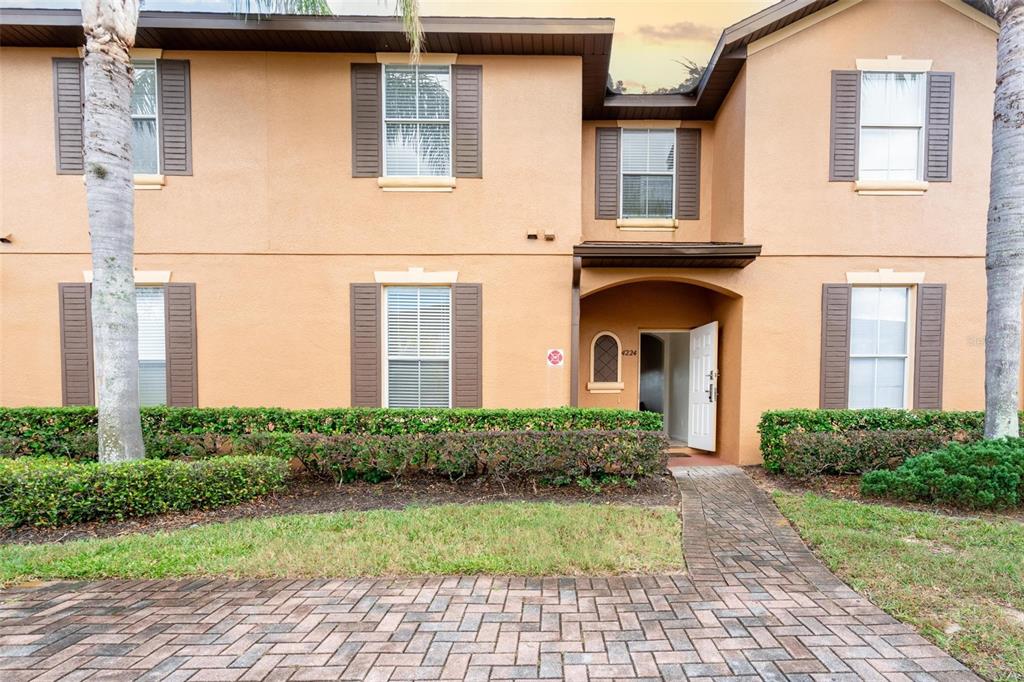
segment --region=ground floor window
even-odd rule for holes
[[[852,291],[851,314],[849,385],[849,408],[903,408],[907,406],[907,394],[909,358],[909,315],[910,287],[854,287]]]
[[[384,370],[385,404],[389,407],[451,407],[451,289],[447,287],[390,286],[385,288],[384,347],[386,358]]]
[[[167,380],[165,314],[165,293],[162,286],[136,287],[136,300],[139,332],[138,337],[140,402],[144,406],[165,405],[167,401]]]

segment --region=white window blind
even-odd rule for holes
[[[921,178],[921,163],[925,108],[926,75],[921,73],[899,73],[865,72],[861,76],[860,147],[858,152],[860,180],[917,180]]]
[[[166,404],[166,346],[165,323],[165,302],[164,289],[160,287],[136,287],[136,298],[139,333],[139,375],[140,401],[143,406]]]
[[[418,66],[384,65],[384,92],[385,144],[384,164],[386,176],[451,176],[451,75],[449,66]]]
[[[392,407],[449,407],[451,403],[451,289],[446,287],[396,287],[385,288],[385,333],[387,406]]]
[[[909,347],[908,323],[909,287],[854,287],[852,291],[850,352],[849,408],[903,408],[906,404],[906,388]]]
[[[622,196],[621,217],[626,218],[672,218],[674,214],[675,130],[643,130],[623,129],[621,142]]]
[[[157,73],[155,60],[133,61],[134,77],[134,84],[131,100],[131,111],[133,130],[133,146],[132,150],[133,172],[137,174],[159,174],[157,103]]]

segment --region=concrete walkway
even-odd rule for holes
[[[774,507],[738,468],[709,466],[677,473],[683,496],[687,574],[612,578],[446,578],[248,581],[218,580],[65,582],[0,592],[0,680],[238,680],[435,679],[458,680],[517,679],[809,679],[978,680],[963,666],[846,587],[819,564]]]

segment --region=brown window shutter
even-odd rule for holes
[[[382,406],[381,313],[381,286],[377,284],[361,284],[351,284],[350,291],[351,323],[351,405],[358,407],[378,407]]]
[[[84,137],[84,77],[82,60],[75,58],[54,58],[53,63],[56,166],[58,174],[82,174],[84,169],[83,151]]]
[[[474,408],[482,406],[482,286],[478,284],[454,284],[452,292],[452,347],[453,351],[452,386],[452,407]]]
[[[59,288],[60,341],[62,388],[62,404],[66,406],[75,405],[94,405],[94,364],[91,316],[91,283],[60,283]]]
[[[192,175],[190,84],[190,66],[187,60],[162,60],[157,60],[159,96],[158,108],[160,139],[160,172],[167,175]]]
[[[170,283],[165,286],[165,319],[167,382],[167,405],[174,407],[192,407],[198,405],[197,381],[197,324],[195,283]]]
[[[942,182],[951,182],[951,161],[954,79],[954,74],[946,72],[928,73],[927,84],[926,140],[926,154],[924,180]]]
[[[698,220],[700,216],[700,174],[701,152],[701,130],[697,128],[679,128],[676,135],[676,217],[680,220]]]
[[[849,356],[851,304],[851,286],[847,284],[824,284],[822,300],[822,326],[820,407],[828,409],[841,409],[848,407]]]
[[[352,177],[378,177],[382,175],[382,104],[381,65],[374,63],[351,64],[352,134]]]
[[[942,399],[944,339],[944,321],[946,290],[945,284],[922,284],[918,286],[917,297],[914,378],[914,409],[942,409]]]
[[[860,71],[832,71],[831,92],[830,159],[829,181],[855,181],[857,177],[858,157],[859,125]]]
[[[593,347],[593,368],[592,381],[604,383],[619,381],[619,345],[615,338],[609,334],[602,334],[595,341]]]
[[[619,128],[611,128],[604,127],[596,129],[595,155],[596,161],[595,199],[596,219],[617,219],[619,215],[619,199],[620,133]]]
[[[452,69],[453,101],[453,176],[482,178],[482,65],[454,65]]]

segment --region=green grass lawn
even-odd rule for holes
[[[965,519],[930,513],[823,498],[812,494],[798,495],[776,492],[773,497],[780,508],[835,573],[890,614],[917,627],[928,638],[988,678],[1000,680],[1024,680],[1024,524],[1009,520]]]
[[[497,503],[473,505],[450,505],[361,512],[282,516],[197,527],[171,532],[43,545],[8,545],[0,547],[0,584],[30,579],[69,578],[154,578],[219,575],[237,577],[324,577],[444,574],[562,575],[670,571],[682,570],[680,523],[675,508],[610,505],[534,503]]]

